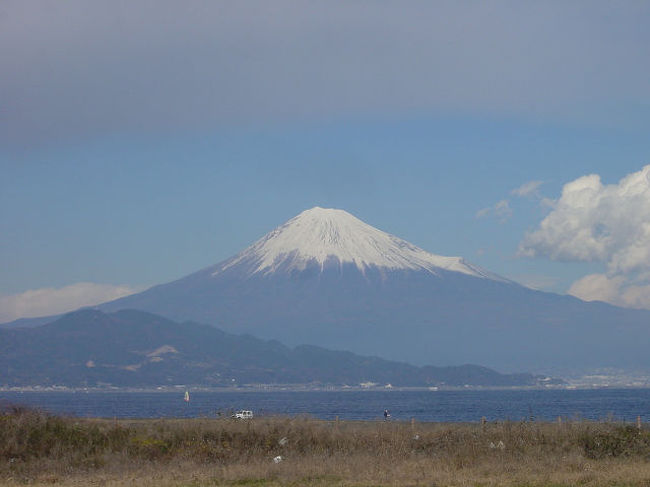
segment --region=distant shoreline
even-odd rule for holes
[[[650,384],[638,385],[616,385],[574,385],[540,386],[462,386],[414,387],[350,387],[340,386],[322,387],[295,385],[275,385],[224,387],[207,387],[195,385],[186,385],[141,387],[84,387],[48,386],[0,387],[0,392],[44,392],[59,393],[63,392],[76,393],[182,393],[186,390],[196,392],[222,393],[271,392],[406,392],[411,391],[420,392],[499,391],[516,391],[601,390],[605,389],[614,390],[624,389],[629,390],[641,390],[650,389]]]

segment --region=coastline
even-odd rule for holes
[[[469,391],[527,391],[564,390],[568,391],[577,390],[615,390],[619,389],[632,390],[643,390],[650,389],[650,383],[645,384],[614,384],[610,385],[592,384],[529,386],[447,386],[425,387],[390,387],[328,386],[320,386],[293,384],[271,384],[230,387],[209,387],[198,385],[187,385],[136,387],[119,387],[115,386],[95,387],[74,387],[54,385],[40,386],[41,385],[14,387],[0,386],[0,392],[63,392],[78,393],[89,392],[98,393],[102,392],[167,393],[182,392],[189,389],[195,392],[226,393],[261,392],[404,392],[409,391],[420,392]]]

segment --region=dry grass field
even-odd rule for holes
[[[356,486],[650,486],[650,432],[619,423],[567,421],[561,423],[511,422],[468,424],[374,422],[327,422],[304,418],[258,418],[248,421],[223,419],[153,420],[106,420],[57,417],[33,410],[10,407],[0,413],[0,485],[123,486]]]

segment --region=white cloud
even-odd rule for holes
[[[629,285],[623,289],[621,295],[624,305],[629,307],[650,309],[650,284],[643,285]]]
[[[523,184],[519,187],[511,191],[512,195],[520,197],[532,197],[541,198],[539,188],[543,183],[543,181],[533,180]]]
[[[540,201],[540,205],[542,208],[551,209],[555,208],[556,202],[556,201],[550,198],[544,197],[542,197]]]
[[[581,177],[565,185],[560,198],[553,209],[541,222],[538,229],[526,235],[520,246],[520,253],[529,256],[547,256],[554,260],[606,261],[610,273],[627,273],[635,271],[650,271],[650,165],[625,177],[617,184],[603,185],[599,176],[594,174]]]
[[[599,175],[594,174],[581,177],[564,185],[560,199],[555,201],[551,211],[542,221],[537,229],[527,234],[519,246],[519,255],[531,257],[548,257],[554,260],[604,262],[607,266],[607,274],[594,274],[583,277],[571,286],[569,293],[586,300],[601,300],[620,305],[638,307],[650,307],[650,297],[646,298],[650,285],[650,164],[641,170],[626,176],[616,184],[603,185]]]
[[[504,199],[499,201],[493,206],[484,208],[480,210],[475,214],[476,218],[482,218],[490,216],[494,216],[498,219],[500,223],[504,223],[511,217],[513,213],[508,200]]]
[[[622,305],[620,289],[624,282],[624,278],[620,276],[610,278],[603,274],[591,274],[583,277],[573,283],[568,291],[569,294],[587,301],[602,301]]]
[[[509,199],[503,199],[489,207],[483,208],[477,211],[475,215],[476,218],[482,218],[492,216],[498,219],[500,223],[504,223],[512,217],[513,213]],[[543,207],[544,206],[549,206],[546,198],[543,198],[538,188],[543,184],[543,181],[534,180],[525,183],[511,191],[510,194],[519,197],[523,197],[539,199]]]
[[[640,284],[636,284],[624,276],[608,276],[604,274],[590,274],[574,282],[567,293],[587,301],[598,300],[625,307],[640,308],[650,309],[650,283]]]
[[[0,296],[0,323],[11,321],[19,318],[44,316],[72,311],[81,307],[94,305],[122,297],[133,293],[139,290],[125,285],[98,284],[87,282],[81,282],[59,288],[44,288],[26,291],[20,294]]]

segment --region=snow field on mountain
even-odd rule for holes
[[[280,267],[301,270],[314,261],[323,268],[327,260],[334,258],[341,265],[347,263],[353,264],[363,273],[369,266],[393,270],[425,270],[435,274],[440,270],[454,271],[473,276],[495,279],[500,279],[478,267],[467,263],[462,258],[441,256],[430,253],[397,237],[377,229],[365,223],[344,210],[315,207],[305,211],[269,233],[239,254],[224,267],[215,273],[243,262],[252,262],[256,265],[254,273],[271,273]]]

